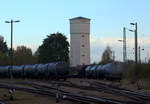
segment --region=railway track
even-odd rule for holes
[[[135,91],[132,91],[127,89],[121,88],[114,86],[103,83],[97,82],[87,82],[91,84],[89,85],[93,85],[91,86],[85,86],[77,85],[69,82],[65,83],[67,82],[52,82],[49,84],[57,84],[61,86],[65,86],[69,87],[78,88],[84,90],[91,90],[100,92],[104,92],[106,93],[118,95],[120,96],[124,96],[129,98],[133,100],[144,102],[146,101],[150,101],[150,95]]]
[[[0,101],[0,104],[6,104],[4,102]]]
[[[70,100],[68,101],[74,102],[86,104],[149,104],[150,99],[150,95],[139,92],[129,90],[121,88],[114,86],[113,86],[98,82],[88,82],[89,84],[93,86],[86,86],[74,84],[70,82],[61,82],[55,81],[51,82],[48,84],[47,85],[39,84],[35,82],[30,82],[24,81],[26,82],[9,83],[0,83],[0,88],[11,89],[19,90],[20,91],[24,91],[30,93],[38,94],[48,96],[54,97],[58,100],[61,101],[66,100]],[[59,89],[59,86],[62,86],[74,88],[84,90],[98,91],[99,93],[103,91],[103,92],[108,93],[114,95],[112,94],[119,96],[127,97],[132,100],[129,101],[125,100],[123,100],[125,101],[102,97],[91,96],[83,94],[75,93],[67,91],[62,90],[64,89]],[[28,87],[24,87],[24,85],[28,85]]]

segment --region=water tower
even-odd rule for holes
[[[90,19],[83,17],[78,17],[70,19],[70,45],[71,45],[70,48],[70,65],[74,67],[74,66],[83,65],[89,65],[90,63]]]

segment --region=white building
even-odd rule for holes
[[[70,47],[70,64],[71,66],[84,65],[89,65],[90,63],[90,19],[82,17],[78,17],[70,19],[70,32],[71,36],[70,41],[71,46]]]

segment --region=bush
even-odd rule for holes
[[[123,76],[124,78],[129,80],[133,82],[135,82],[141,79],[150,79],[150,64],[137,64],[139,65],[131,64],[126,64],[125,66],[125,70],[123,74]]]

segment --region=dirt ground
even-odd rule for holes
[[[0,101],[2,101],[6,104],[57,104],[56,102],[56,98],[54,97],[43,96],[36,94],[29,93],[21,91],[15,91],[14,95],[14,99],[13,101],[9,99],[8,89],[0,89]],[[61,86],[60,89],[69,92],[76,93],[84,95],[94,96],[98,97],[102,97],[122,100],[126,99],[129,100],[128,98],[122,97],[112,94],[108,94],[102,91],[103,92],[93,91],[83,90],[75,88]],[[87,81],[93,82],[95,81],[104,82],[104,83],[116,85],[120,83],[118,82],[116,82],[101,80],[85,79],[71,78],[66,81],[68,81],[78,85],[81,85],[88,86],[89,82],[88,84]],[[11,80],[7,79],[0,79],[0,83],[13,83],[26,81],[35,82],[42,85],[46,85],[51,81],[39,80],[25,80],[15,79]],[[124,83],[123,85],[122,83],[122,87],[134,90],[137,90],[137,88],[135,84]],[[77,104],[74,102],[64,100],[60,102],[58,103],[60,104]],[[150,90],[141,90],[139,91],[144,92],[150,94]]]

